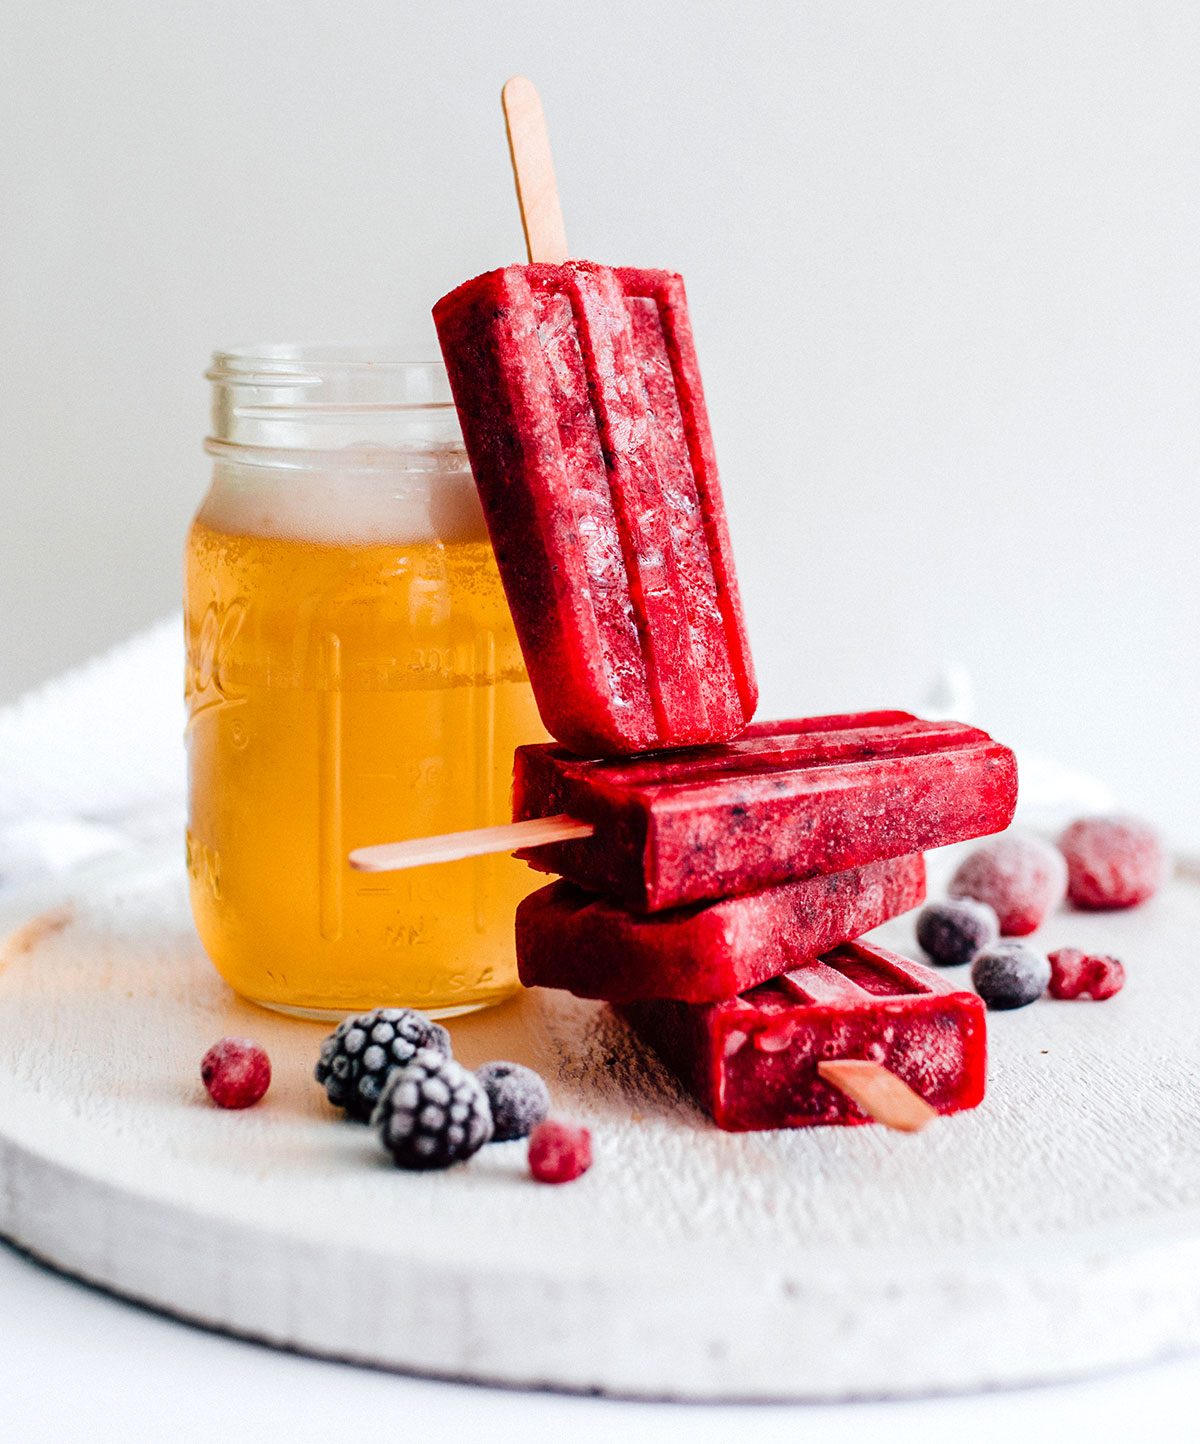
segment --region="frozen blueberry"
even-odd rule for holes
[[[493,1141],[505,1141],[527,1137],[546,1117],[550,1108],[550,1096],[547,1086],[539,1074],[528,1067],[507,1061],[493,1061],[476,1069],[476,1076],[486,1092],[491,1108],[494,1127]]]
[[[976,990],[989,1009],[1001,1010],[1018,1008],[1033,1002],[1045,992],[1051,977],[1051,965],[1045,955],[1027,944],[1016,942],[999,942],[979,952],[973,960],[971,978]]]
[[[1000,936],[999,922],[995,911],[989,904],[968,898],[928,903],[918,915],[916,926],[917,940],[931,961],[938,966],[955,966],[970,962],[976,953],[998,941]]]

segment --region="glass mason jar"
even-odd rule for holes
[[[499,1002],[517,987],[513,949],[513,909],[538,879],[511,857],[487,857],[385,875],[358,874],[346,857],[357,846],[509,821],[512,756],[517,744],[544,739],[471,477],[442,366],[407,363],[378,351],[268,346],[218,353],[207,376],[213,384],[212,483],[188,535],[185,562],[189,787],[188,865],[193,913],[202,943],[219,972],[244,997],[279,1010],[323,1019],[378,1005],[410,1005],[443,1017]]]

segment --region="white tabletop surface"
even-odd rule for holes
[[[1191,1357],[1075,1385],[967,1397],[825,1406],[718,1406],[653,1404],[492,1389],[415,1379],[309,1359],[205,1332],[90,1290],[0,1245],[0,1436],[7,1440],[137,1444],[256,1444],[378,1437],[381,1426],[402,1439],[612,1441],[735,1440],[752,1428],[755,1444],[812,1439],[831,1444],[885,1437],[892,1444],[1050,1440],[1125,1441],[1189,1436],[1184,1424],[1200,1412],[1200,1358]]]

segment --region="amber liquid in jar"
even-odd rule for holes
[[[513,749],[544,737],[465,460],[452,442],[445,447],[353,448],[353,456],[308,455],[302,468],[281,469],[218,452],[217,475],[188,537],[185,592],[190,808],[187,849],[193,913],[201,939],[217,970],[245,997],[278,1009],[328,1018],[377,1005],[410,1005],[443,1017],[495,1003],[516,989],[512,917],[518,901],[539,882],[526,866],[506,856],[480,858],[386,875],[351,871],[346,855],[358,846],[509,821]],[[420,468],[404,470],[415,449]]]

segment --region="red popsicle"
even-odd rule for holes
[[[750,720],[757,696],[682,279],[668,271],[609,268],[580,259],[556,264],[513,265],[476,277],[437,302],[433,313],[467,448],[514,621],[543,721],[552,734],[577,753],[608,755],[732,738]]]
[[[925,860],[919,854],[865,865],[845,872],[785,884],[748,895],[647,915],[634,914],[618,904],[561,880],[528,896],[517,908],[515,945],[522,984],[566,989],[577,996],[619,1002],[648,998],[673,998],[696,1004],[729,998],[921,904],[925,893]]]
[[[932,970],[875,945],[858,942],[842,946],[734,999],[698,1006],[663,999],[628,1003],[618,1009],[641,1039],[661,1057],[723,1130],[737,1131],[869,1122],[869,1117],[840,1090],[820,1077],[817,1064],[832,1059],[868,1059],[896,1075],[941,1114],[976,1107],[984,1096],[986,1076],[986,1028],[984,1003],[973,993],[959,990]]]
[[[517,749],[514,776],[514,818],[523,819],[564,815],[594,827],[592,836],[527,848],[518,853],[539,870],[554,872],[638,910],[656,911],[700,900],[753,892],[788,881],[835,872],[1002,830],[1010,823],[1016,800],[1016,763],[1012,752],[977,729],[953,722],[923,722],[906,713],[884,712],[756,724],[734,742],[682,752],[615,760],[582,759],[548,743]]]

